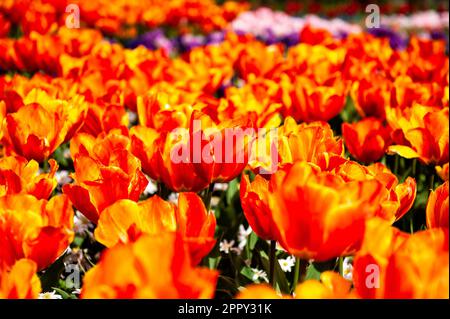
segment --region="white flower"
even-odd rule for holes
[[[228,254],[233,250],[233,247],[235,243],[234,239],[229,242],[225,239],[219,243],[219,249],[220,251],[225,253]]]
[[[285,259],[279,259],[279,263],[281,268],[284,272],[291,272],[292,268],[293,267],[294,267],[296,261],[294,257],[293,256],[289,256]]]
[[[241,251],[245,246],[247,243],[248,236],[252,233],[252,230],[250,226],[246,229],[242,224],[239,226],[238,237],[237,236],[238,241],[238,246]]]
[[[73,290],[72,293],[78,295],[82,294],[81,293],[81,289],[78,288],[78,289]]]
[[[281,245],[277,240],[276,245],[276,250],[280,250],[284,252],[287,252]]]
[[[127,110],[129,122],[131,123],[135,123],[137,121],[138,117],[137,113],[133,112],[129,110]]]
[[[79,234],[83,234],[89,231],[90,221],[82,214],[78,211],[76,211],[74,217],[74,228],[75,233]]]
[[[157,191],[157,185],[153,180],[149,180],[149,182],[144,191],[144,194],[147,195],[152,195],[156,193]]]
[[[66,159],[72,158],[71,157],[70,148],[66,148],[63,153],[63,157]]]
[[[210,204],[211,207],[217,207],[220,202],[220,198],[217,196],[212,196]]]
[[[170,195],[169,193],[168,200],[170,202],[176,204],[178,203],[179,193],[171,193]]]
[[[228,188],[228,183],[215,183],[214,186],[214,190],[217,191],[226,191]]]
[[[253,274],[252,279],[253,281],[257,281],[257,280],[261,279],[267,282],[268,282],[268,280],[267,273],[262,270],[259,270],[255,268],[252,268]]]
[[[53,292],[49,292],[41,293],[39,294],[38,299],[63,299],[61,295],[57,294],[56,291],[51,291]]]
[[[352,262],[352,258],[350,257],[345,257],[343,263],[343,277],[348,280],[352,280],[353,268]]]
[[[72,179],[69,175],[69,172],[66,170],[60,170],[62,171],[58,171],[55,173],[55,177],[59,186],[60,184],[61,186],[66,184],[71,183]]]

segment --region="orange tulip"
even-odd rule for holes
[[[307,43],[303,42],[288,49],[285,66],[286,70],[285,71],[291,79],[295,79],[299,75],[305,76],[313,80],[322,85],[329,81],[335,81],[336,78],[342,78],[341,69],[342,71],[348,49],[343,46],[337,46],[333,48],[320,44],[313,45]],[[318,34],[310,34],[314,36],[321,36]],[[303,29],[306,31],[307,27]]]
[[[396,77],[391,90],[391,96],[389,105],[393,108],[405,109],[413,106],[417,103],[423,105],[435,106],[439,107],[443,106],[443,100],[445,100],[445,88],[437,82],[426,82],[422,83],[418,81],[417,82],[407,75],[400,75]]]
[[[441,166],[436,166],[436,171],[437,173],[443,181],[448,181],[449,179],[449,163],[447,163]]]
[[[393,298],[397,299],[416,298],[449,298],[449,284],[448,229],[434,229],[423,231],[410,235],[392,227],[387,223],[376,218],[368,222],[365,235],[361,249],[355,257],[353,274],[355,289],[362,298]]]
[[[356,298],[357,296],[351,290],[351,282],[346,280],[337,273],[332,271],[324,271],[320,277],[320,281],[313,279],[307,280],[296,287],[294,294],[294,299],[337,299]],[[247,287],[236,296],[237,299],[289,299],[293,297],[287,295],[279,295],[269,286],[265,284],[254,284]]]
[[[283,296],[279,294],[270,286],[266,284],[252,284],[247,286],[241,291],[237,294],[236,299],[275,299],[290,298],[290,296]]]
[[[54,197],[48,201],[46,200],[38,200],[33,196],[26,194],[17,194],[4,196],[0,198],[0,247],[2,247],[0,254],[0,268],[4,267],[9,268],[13,266],[16,261],[22,258],[27,258],[36,262],[38,269],[43,269],[55,261],[65,250],[72,241],[74,236],[73,227],[73,210],[68,197],[63,195]]]
[[[394,153],[406,158],[418,158],[423,164],[435,164],[440,165],[449,162],[449,109],[445,108],[441,109],[414,104],[411,108],[403,109],[405,110],[386,108],[387,120],[392,129],[394,130],[393,135],[394,144],[388,148],[389,153]]]
[[[376,163],[369,166],[363,166],[356,162],[348,160],[340,163],[330,171],[347,181],[365,181],[376,180],[382,184],[383,188],[378,194],[377,198],[373,198],[373,208],[376,209],[376,215],[392,223],[399,219],[408,212],[413,205],[416,196],[417,186],[414,178],[408,177],[403,183],[399,183],[398,178],[387,167],[380,163]]]
[[[86,118],[83,125],[80,129],[80,132],[85,132],[92,135],[96,136],[103,132],[109,133],[111,130],[121,130],[123,134],[127,134],[128,116],[123,106],[113,104],[105,105],[100,105],[96,103],[91,103],[87,112]]]
[[[36,276],[37,268],[36,263],[28,259],[19,259],[12,267],[10,271],[4,269],[0,269],[0,299],[36,299],[41,291],[41,284],[37,274]]]
[[[346,123],[342,123],[342,132],[345,143],[351,155],[359,161],[366,163],[374,162],[380,159],[384,154],[391,142],[390,133],[390,128],[383,126],[381,121],[375,118],[366,118],[354,124]]]
[[[94,223],[96,223],[103,209],[120,199],[130,199],[136,202],[147,185],[148,181],[141,170],[140,161],[131,154],[127,149],[129,146],[129,142],[128,138],[111,131],[108,135],[102,134],[96,138],[86,134],[82,133],[74,137],[71,143],[71,153],[74,160],[74,164],[75,172],[72,177],[76,183],[63,185],[63,192],[68,195],[75,207]]]
[[[271,78],[276,72],[279,72],[280,68],[283,64],[284,59],[283,55],[284,47],[280,44],[267,46],[260,42],[254,41],[246,44],[239,56],[237,63],[237,70],[242,78],[246,81],[248,80],[250,76]]]
[[[269,182],[258,174],[252,183],[247,175],[243,174],[242,177],[240,187],[240,193],[241,205],[246,218],[253,231],[261,238],[265,240],[272,240],[277,238],[277,230],[272,217],[268,204]]]
[[[121,299],[138,298],[167,298],[174,299],[181,298],[185,299],[196,298],[213,298],[218,275],[216,271],[203,268],[196,268],[192,266],[189,256],[185,248],[181,235],[174,233],[163,233],[155,236],[149,235],[142,235],[136,242],[127,244],[119,244],[105,251],[97,265],[87,272],[84,279],[81,298],[116,298]]]
[[[37,90],[32,90],[24,100],[25,105],[21,106],[16,112],[7,114],[3,141],[11,151],[28,159],[33,159],[39,162],[43,161],[51,155],[59,145],[69,140],[82,124],[86,113],[87,108],[81,96],[75,96],[70,101],[54,99],[48,96],[45,92]]]
[[[178,207],[170,203],[163,200],[156,195],[144,201],[138,203],[128,200],[120,200],[105,209],[100,216],[97,227],[95,231],[95,236],[98,241],[108,247],[112,247],[119,242],[127,243],[136,239],[135,236],[142,233],[155,234],[170,231],[178,231],[182,236],[188,247],[193,265],[197,264],[208,254],[215,244],[214,235],[216,223],[213,212],[208,213],[200,197],[193,193],[180,193],[178,201]]]
[[[195,109],[190,117],[189,129],[182,128],[169,132],[160,132],[152,128],[140,126],[133,127],[130,131],[132,152],[143,162],[144,171],[154,180],[161,181],[169,188],[175,191],[200,191],[213,182],[228,182],[240,174],[247,164],[252,134],[246,134],[247,123],[224,121],[219,126],[215,124],[209,116]]]
[[[427,224],[428,228],[442,227],[449,228],[449,183],[447,180],[446,182],[430,193],[426,209]]]
[[[158,87],[153,90],[150,90],[146,95],[137,97],[137,112],[139,119],[139,124],[145,127],[153,128],[159,131],[164,131],[168,132],[179,127],[189,127],[189,120],[193,111],[193,105],[199,97],[199,95],[188,92],[184,92],[173,87],[166,88],[164,85],[162,88]]]
[[[371,80],[363,79],[353,82],[350,93],[356,109],[361,117],[372,116],[381,120],[385,120],[385,105],[388,105],[390,100],[390,90],[391,82],[380,76],[372,76]]]
[[[0,26],[1,24],[0,31],[0,38],[8,37],[6,36],[9,34],[11,25],[10,20],[9,22],[1,12],[0,15]]]
[[[324,84],[318,84],[314,81],[304,76],[298,76],[292,84],[292,88],[290,91],[290,101],[286,106],[286,110],[285,115],[289,115],[299,121],[311,122],[316,121],[329,121],[341,112],[346,102],[347,88],[346,84],[340,80],[340,77],[331,80]]]
[[[296,299],[337,299],[356,298],[355,294],[351,290],[351,282],[347,280],[342,277],[337,273],[332,271],[324,271],[320,276],[320,282],[316,280],[308,280],[298,285],[294,293]]]
[[[58,165],[55,160],[51,159],[49,161],[50,169],[49,173],[39,174],[39,166],[37,162],[33,160],[27,161],[25,158],[17,156],[10,156],[8,157],[0,158],[0,196],[8,194],[27,193],[32,195],[39,199],[48,199],[56,186],[55,174],[58,168]]]
[[[250,158],[249,165],[253,171],[258,172],[262,169],[268,172],[272,172],[277,168],[281,168],[287,164],[291,164],[297,161],[303,161],[315,164],[326,170],[337,157],[342,157],[344,152],[342,140],[334,136],[332,129],[327,123],[319,122],[297,124],[292,117],[287,117],[282,126],[278,128],[277,134],[273,137],[268,134],[264,136],[258,136],[252,146],[252,157]]]
[[[250,75],[244,86],[240,87],[230,86],[225,90],[226,99],[221,99],[217,108],[218,118],[221,121],[226,121],[235,118],[251,117],[258,128],[271,128],[278,127],[281,122],[281,116],[280,114],[282,107],[281,101],[283,92],[279,83],[270,79],[260,78]]]
[[[375,215],[374,203],[383,191],[381,183],[375,180],[357,181],[346,182],[338,176],[327,172],[321,172],[318,168],[303,162],[296,162],[290,167],[279,171],[272,175],[270,183],[269,204],[273,220],[280,234],[278,239],[281,245],[290,253],[304,259],[327,260],[331,258],[352,253],[357,249],[364,232],[365,221]]]

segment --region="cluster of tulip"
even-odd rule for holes
[[[449,94],[449,62],[444,41],[412,37],[404,50],[393,50],[387,38],[378,38],[364,32],[337,39],[328,31],[305,26],[298,36],[302,43],[287,48],[282,44],[267,45],[248,34],[226,33],[222,42],[194,48],[180,56],[170,57],[162,50],[150,50],[141,46],[131,50],[102,36],[115,33],[124,25],[158,25],[183,18],[209,32],[234,18],[247,5],[228,2],[221,7],[208,0],[169,1],[167,7],[150,0],[159,10],[149,9],[147,1],[113,1],[118,6],[106,6],[102,0],[75,1],[81,8],[81,19],[87,28],[70,29],[57,25],[66,1],[43,1],[38,5],[29,1],[5,1],[0,10],[0,88],[0,298],[31,298],[51,296],[54,288],[62,297],[101,298],[205,298],[233,296],[244,298],[448,298],[449,264],[448,246]],[[82,272],[82,287],[73,287],[64,282],[64,267],[73,259]],[[10,32],[4,21],[21,26],[25,32],[20,38],[1,38]],[[280,262],[293,259],[293,272]],[[239,248],[233,244],[239,228]],[[351,260],[350,268],[343,265]]]
[[[5,0],[0,3],[0,22],[4,21],[5,29],[15,25],[20,25],[23,33],[28,34],[35,32],[42,33],[53,32],[65,24],[70,13],[75,13],[86,26],[100,30],[105,34],[123,37],[132,37],[137,35],[140,26],[149,28],[161,25],[168,25],[182,28],[188,24],[194,24],[206,32],[223,28],[240,13],[250,8],[247,3],[228,1],[222,6],[218,5],[212,0],[167,0],[163,6],[159,0],[36,0]]]

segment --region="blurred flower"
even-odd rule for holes
[[[426,208],[427,226],[429,228],[441,227],[448,228],[449,224],[449,182],[447,181],[441,185],[434,190],[432,190],[429,196]]]
[[[381,183],[384,189],[380,189],[376,196],[372,200],[372,209],[376,210],[375,215],[384,219],[392,223],[398,220],[412,208],[416,197],[417,187],[415,179],[411,177],[407,177],[403,183],[400,183],[396,175],[391,172],[386,166],[381,163],[375,163],[369,166],[365,166],[353,161],[347,160],[339,163],[333,168],[331,172],[338,175],[346,181],[365,181],[376,180]]]
[[[343,143],[341,139],[335,136],[329,124],[322,122],[302,123],[298,125],[292,117],[287,117],[282,126],[277,129],[277,133],[275,137],[268,134],[264,136],[258,136],[252,146],[252,157],[250,158],[249,165],[254,172],[258,173],[271,172],[288,164],[291,164],[297,161],[303,161],[315,164],[319,166],[324,170],[328,169],[331,162],[335,159],[343,156],[344,152]],[[258,149],[265,146],[265,154]],[[260,172],[261,168],[265,171]]]
[[[355,255],[353,277],[356,291],[363,298],[386,298],[390,299],[429,298],[448,298],[449,267],[448,244],[448,229],[433,229],[417,232],[412,235],[402,232],[385,222],[378,219],[374,219],[368,222],[361,250]]]
[[[351,155],[359,161],[366,163],[374,162],[380,159],[384,154],[391,142],[389,127],[385,127],[381,121],[375,118],[368,117],[356,123],[342,123],[342,132],[345,143]]]
[[[394,153],[406,158],[418,158],[423,164],[435,164],[440,165],[449,162],[449,128],[448,124],[449,116],[449,112],[448,108],[441,109],[414,104],[411,108],[403,109],[405,110],[387,108],[387,120],[390,126],[394,130],[393,135],[394,144],[388,148],[389,153]]]
[[[53,292],[49,292],[41,293],[39,294],[38,299],[63,299],[61,295],[57,294],[56,291],[51,291]]]
[[[191,258],[193,264],[198,264],[204,256],[208,254],[213,247],[215,243],[214,235],[216,223],[215,217],[212,212],[207,212],[205,207],[200,197],[194,193],[181,193],[178,199],[178,206],[163,200],[156,195],[144,201],[137,203],[130,200],[120,200],[105,209],[100,216],[97,227],[95,231],[95,237],[99,242],[110,248],[120,242],[126,243],[130,241],[135,241],[142,233],[155,234],[170,231],[178,231],[181,235],[188,248]]]
[[[301,258],[323,261],[331,258],[348,254],[358,249],[358,245],[364,234],[365,221],[373,216],[376,210],[373,204],[382,190],[380,182],[375,180],[355,181],[345,182],[339,176],[326,172],[321,172],[318,168],[304,162],[297,162],[290,167],[276,172],[271,178],[268,199],[271,215],[279,233],[278,239],[283,247],[291,254]],[[302,206],[302,210],[297,209]]]
[[[268,181],[259,175],[256,176],[253,182],[250,182],[249,177],[245,174],[243,174],[241,179],[240,190],[241,205],[246,218],[253,231],[261,238],[265,240],[272,240],[276,238],[276,229],[273,223],[272,216],[268,204],[267,194],[269,190],[269,186]]]
[[[449,163],[447,163],[441,166],[436,166],[435,168],[437,173],[441,178],[442,180],[447,181],[449,180]]]
[[[239,227],[237,239],[238,239],[238,247],[241,251],[246,246],[248,237],[252,232],[252,228],[249,226],[246,230],[244,226],[244,225],[241,224]]]
[[[289,94],[290,100],[286,105],[286,114],[291,116],[298,121],[310,122],[317,121],[329,121],[341,112],[345,104],[346,100],[347,88],[344,82],[337,78],[332,83],[320,84],[304,76],[298,76],[292,83],[293,87]]]
[[[59,186],[63,186],[63,185],[71,183],[73,181],[69,174],[70,174],[69,171],[65,170],[60,170],[55,173],[55,177],[57,182]]]
[[[353,266],[352,262],[353,262],[351,257],[345,257],[343,261],[343,278],[345,278],[347,280],[351,281],[353,276]]]
[[[4,132],[3,141],[11,151],[28,159],[33,159],[39,162],[46,160],[56,149],[60,145],[69,140],[82,124],[87,110],[87,106],[83,100],[83,97],[76,95],[69,100],[61,100],[52,98],[42,91],[34,90],[27,95],[24,101],[24,105],[19,108],[15,113],[10,113],[6,115],[6,123],[4,127]]]
[[[308,280],[298,285],[294,293],[295,299],[332,299],[355,298],[355,295],[351,287],[351,282],[342,277],[338,273],[331,271],[326,271],[320,274],[320,282],[316,280]]]
[[[404,49],[407,45],[407,39],[400,34],[389,28],[382,26],[375,28],[370,28],[368,29],[368,33],[373,35],[377,37],[385,37],[389,39],[390,46],[394,49]]]
[[[135,243],[119,244],[105,251],[98,264],[86,273],[81,293],[81,298],[99,298],[106,299],[115,298],[119,299],[142,298],[196,299],[213,298],[218,274],[216,271],[203,268],[196,268],[192,266],[181,236],[174,233],[163,233],[155,236],[143,235]],[[135,267],[139,264],[143,267]]]
[[[63,185],[63,192],[68,195],[75,207],[94,223],[96,223],[103,209],[121,199],[129,199],[137,201],[140,195],[145,189],[148,183],[146,178],[140,169],[140,162],[127,150],[129,142],[127,137],[110,132],[108,135],[102,134],[96,138],[81,132],[71,140],[71,153],[74,159],[74,164],[75,172],[72,177],[76,183],[70,184]]]
[[[76,211],[74,215],[74,225],[73,229],[75,233],[81,235],[86,234],[89,230],[91,223],[85,216],[78,211]]]
[[[280,295],[272,288],[265,284],[253,284],[243,289],[236,297],[238,299],[287,299],[293,298],[298,299],[333,299],[356,298],[356,294],[351,290],[351,282],[341,277],[338,273],[331,271],[326,271],[321,273],[320,280],[311,279],[297,285],[293,296],[287,295]]]
[[[219,249],[220,251],[226,253],[224,254],[228,254],[234,249],[235,241],[233,240],[229,241],[225,239],[221,241],[219,245]]]
[[[33,195],[38,199],[48,199],[56,186],[58,164],[52,159],[49,160],[50,169],[48,173],[39,173],[39,164],[33,160],[28,161],[24,158],[19,156],[9,156],[7,157],[0,158],[0,195],[24,193]]]
[[[253,268],[251,269],[253,273],[252,278],[253,281],[258,282],[261,280],[267,282],[268,282],[268,278],[267,273],[262,270],[258,270],[258,269]]]
[[[239,121],[226,121],[216,125],[209,116],[195,109],[190,116],[189,129],[181,127],[171,132],[158,131],[150,127],[138,126],[131,129],[131,148],[133,153],[142,161],[144,170],[152,179],[163,183],[170,189],[174,191],[199,191],[207,187],[212,182],[228,182],[240,174],[248,162],[248,146],[251,136],[245,135],[246,124]],[[226,142],[231,140],[231,144]]]
[[[351,88],[350,93],[356,109],[361,117],[372,116],[377,118],[382,121],[385,120],[385,107],[390,101],[391,82],[383,76],[375,74],[369,74],[370,78],[365,80],[365,78],[353,82]]]
[[[17,194],[15,195],[8,195],[0,198],[0,245],[2,249],[0,252],[0,268],[5,267],[12,267],[16,261],[22,258],[27,258],[35,261],[39,270],[42,270],[51,264],[63,253],[72,241],[74,236],[73,227],[73,209],[67,196],[63,195],[52,197],[49,201],[45,200],[39,200],[30,195],[24,194]]]
[[[27,259],[17,260],[10,270],[0,268],[0,299],[36,299],[41,291],[41,284],[39,278],[36,273],[37,269],[36,263],[34,261]]]

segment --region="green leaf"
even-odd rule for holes
[[[208,265],[209,269],[217,269],[222,257],[220,256],[216,257],[209,257],[208,260]]]
[[[289,283],[283,270],[282,270],[277,258],[274,264],[275,268],[275,281],[279,290],[284,293],[289,293]],[[266,252],[262,251],[260,251],[261,261],[263,265],[264,269],[270,277],[270,267],[269,258]]]
[[[253,277],[254,273],[252,269],[249,267],[243,267],[240,272],[241,274],[250,280],[253,281]]]
[[[55,287],[53,287],[51,288],[57,292],[57,293],[61,295],[63,299],[71,299],[70,294],[63,290]]]
[[[226,193],[226,197],[227,203],[231,204],[233,201],[234,196],[235,196],[238,191],[238,180],[237,178],[229,182],[228,187]]]
[[[42,291],[50,291],[53,287],[58,285],[60,277],[64,269],[64,258],[64,254],[58,259],[49,267],[43,272],[39,276],[41,281]]]
[[[307,268],[305,279],[306,280],[313,279],[320,280],[320,278],[321,272],[315,268],[314,263],[311,263]]]
[[[258,242],[259,238],[256,234],[257,233],[252,232],[249,236],[248,238],[248,242],[247,245],[248,245],[250,250],[252,250],[254,249],[257,242]]]

